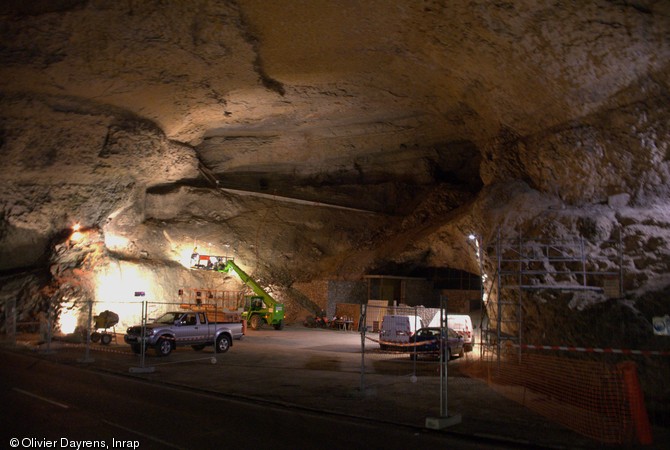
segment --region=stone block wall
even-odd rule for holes
[[[441,290],[440,295],[447,297],[447,309],[449,313],[470,314],[474,310],[478,310],[481,308],[473,308],[470,301],[479,301],[481,297],[481,290]]]
[[[367,299],[367,292],[368,286],[366,281],[360,281],[332,280],[328,282],[328,290],[327,295],[328,301],[326,310],[329,317],[335,316],[337,309],[337,304],[343,303],[356,304],[366,303]]]
[[[317,280],[312,282],[294,283],[292,287],[304,295],[320,310],[327,310],[328,298],[328,286],[329,282],[326,280]],[[313,317],[319,311],[314,311],[305,305],[301,305],[293,304],[292,306],[296,309],[295,314],[292,314],[294,321],[301,321],[308,317]]]

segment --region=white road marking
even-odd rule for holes
[[[179,450],[187,450],[184,448],[180,447],[173,445],[173,444],[155,437],[133,429],[102,419],[103,422],[109,425],[140,436],[158,443],[167,447]]]
[[[68,405],[52,400],[44,397],[24,390],[14,387],[13,390],[15,391],[34,398],[47,402],[65,409],[67,409],[70,407]]]

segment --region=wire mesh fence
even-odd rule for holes
[[[525,353],[520,357],[515,353],[506,356],[497,361],[484,360],[470,361],[461,367],[462,371],[472,377],[483,380],[494,390],[551,420],[599,442],[610,444],[651,444],[651,430],[644,404],[642,389],[637,378],[637,369],[634,363],[628,362],[616,364],[574,359],[569,357]]]

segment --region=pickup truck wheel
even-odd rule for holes
[[[231,341],[229,337],[225,335],[222,335],[217,338],[216,345],[215,347],[216,353],[224,353],[228,351],[231,345]]]
[[[171,353],[172,349],[172,345],[169,339],[160,338],[157,342],[155,347],[156,353],[160,356],[167,356]]]
[[[198,345],[192,345],[193,350],[198,351],[204,350],[205,346],[204,344],[200,344]]]
[[[262,320],[260,316],[256,314],[251,317],[250,322],[250,326],[253,330],[257,330],[261,327],[262,323]]]

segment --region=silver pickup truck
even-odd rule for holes
[[[145,348],[153,347],[159,356],[167,356],[178,346],[190,345],[194,350],[202,350],[205,346],[214,345],[216,353],[224,353],[232,346],[234,339],[241,339],[244,333],[243,324],[239,322],[221,323],[209,323],[206,311],[173,311],[164,314],[153,322],[146,324],[144,334]],[[133,352],[140,353],[142,349],[142,325],[137,325],[128,328],[123,340],[132,347]]]

